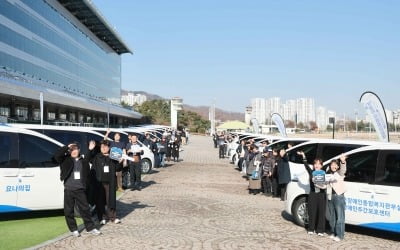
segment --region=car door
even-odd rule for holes
[[[46,139],[34,135],[19,133],[19,159],[20,177],[18,189],[18,193],[17,206],[32,210],[49,209],[59,209],[63,207],[63,185],[60,179],[60,171],[59,166],[54,160],[53,156],[60,146]]]
[[[370,226],[378,229],[391,231],[399,233],[400,231],[400,155],[400,150],[382,150],[379,157],[376,182],[374,191],[375,195],[374,212],[375,216],[374,223],[369,225]]]
[[[0,213],[5,212],[11,212],[20,211],[21,209],[17,207],[17,194],[18,184],[19,170],[17,165],[18,159],[18,140],[17,133],[5,132],[0,132]]]
[[[378,155],[378,150],[369,150],[367,151],[363,151],[352,154],[347,158],[347,170],[345,179],[346,189],[345,197],[346,199],[346,223],[358,225],[364,225],[369,223],[373,223],[376,215],[375,210],[376,199],[375,194],[375,188],[374,183],[375,179]]]

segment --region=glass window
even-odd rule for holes
[[[58,145],[44,139],[35,136],[24,134],[19,134],[19,165],[21,168],[36,167],[53,167],[58,166],[53,157],[55,152],[59,149]]]
[[[82,145],[81,146],[85,143],[84,138],[80,132],[71,131],[57,130],[44,130],[44,134],[60,142],[65,145],[67,145],[73,142],[77,142]]]
[[[13,168],[17,167],[17,160],[18,150],[17,146],[18,140],[17,135],[13,133],[10,133],[0,132],[0,168]]]
[[[332,158],[341,154],[352,150],[358,148],[362,146],[358,145],[340,144],[322,144],[323,148],[321,157],[323,161],[326,161]]]
[[[383,155],[383,168],[378,170],[377,177],[377,183],[382,185],[399,186],[400,186],[400,151],[394,151],[390,152],[386,152],[388,153]]]
[[[309,144],[302,146],[294,150],[291,150],[288,155],[289,159],[289,161],[300,164],[304,163],[302,157],[297,154],[297,152],[301,151],[305,153],[307,160],[309,164],[312,164],[315,159],[317,155],[317,150],[318,144]]]
[[[347,171],[345,181],[353,182],[368,183],[372,183],[375,179],[375,174],[377,165],[378,151],[374,150],[375,151],[365,151],[353,154],[348,157],[347,162]]]

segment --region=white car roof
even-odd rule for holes
[[[28,129],[33,129],[58,130],[73,131],[82,132],[86,132],[98,135],[99,136],[104,137],[104,135],[98,132],[92,130],[94,129],[90,127],[70,126],[61,126],[49,125],[29,124],[10,124],[12,127]]]
[[[349,151],[343,154],[345,156],[349,156],[349,155],[357,153],[366,151],[379,150],[396,150],[400,151],[400,144],[392,143],[387,143],[381,142],[383,143],[379,143],[372,145],[359,148]],[[324,162],[323,166],[324,165],[328,164],[329,162],[335,159],[339,159],[341,155],[338,155]]]
[[[0,124],[0,132],[18,133],[27,134],[42,138],[56,144],[61,147],[65,145],[56,140],[43,134],[27,129],[16,127],[10,126],[6,124]]]
[[[363,145],[367,146],[372,145],[380,145],[383,143],[381,142],[371,141],[351,140],[347,140],[329,139],[311,139],[311,140],[297,145],[288,150],[289,151],[294,150],[305,145],[317,143],[320,144],[339,144],[358,145]]]

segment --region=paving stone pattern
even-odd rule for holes
[[[219,160],[218,151],[212,147],[212,140],[208,137],[192,136],[189,145],[185,146],[181,154],[183,161],[162,169],[157,169],[153,174],[146,176],[145,187],[141,192],[128,190],[118,204],[118,212],[123,221],[121,225],[108,224],[101,228],[103,236],[93,236],[83,233],[82,237],[78,238],[69,237],[46,246],[42,249],[381,249],[400,249],[400,242],[386,237],[376,237],[356,232],[346,233],[346,239],[338,243],[334,242],[327,237],[309,236],[304,229],[294,224],[283,212],[284,205],[281,201],[261,195],[249,195],[247,189],[247,182],[232,165],[228,163],[228,159]]]

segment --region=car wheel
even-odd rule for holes
[[[292,208],[292,213],[294,218],[294,222],[298,225],[304,227],[305,227],[306,224],[308,224],[308,204],[307,199],[306,197],[302,197],[294,201]]]
[[[152,168],[152,164],[150,160],[148,159],[142,159],[142,164],[141,162],[142,168],[142,173],[145,174],[149,174]]]

